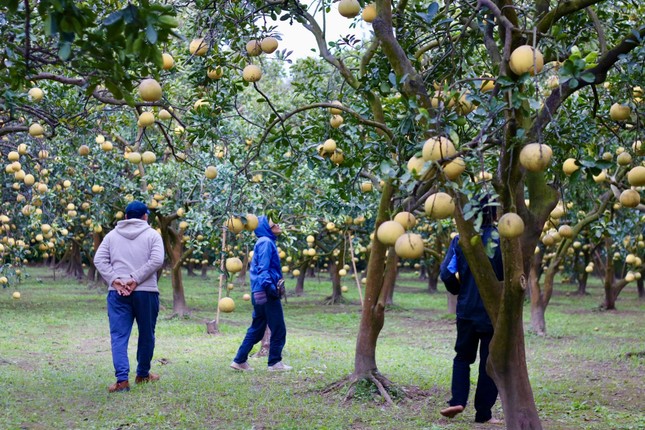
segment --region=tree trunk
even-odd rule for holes
[[[193,261],[191,259],[186,266],[187,270],[187,276],[190,277],[195,277],[197,276],[195,272],[195,265]]]
[[[176,315],[182,317],[186,314],[188,310],[186,304],[183,284],[182,275],[181,264],[173,265],[171,273],[171,277],[173,293],[173,315]]]
[[[439,263],[433,259],[433,264],[430,266],[428,266],[427,280],[427,284],[428,288],[427,289],[428,293],[434,294],[438,292],[438,283],[440,268],[440,263]]]
[[[376,344],[381,330],[384,324],[385,296],[387,296],[383,290],[384,283],[385,255],[387,247],[375,237],[372,244],[367,270],[367,280],[364,300],[356,345],[355,359],[353,376],[357,378],[365,378],[378,371],[375,358]],[[374,229],[375,233],[382,222],[389,220],[388,214],[390,209],[393,190],[392,184],[388,181],[384,184]]]
[[[192,250],[183,251],[183,247],[182,236],[175,230],[171,226],[172,221],[179,217],[175,214],[165,217],[157,213],[156,215],[158,219],[167,259],[168,259],[171,272],[171,280],[173,292],[173,315],[180,316],[184,316],[188,311],[186,304],[182,276],[182,262],[186,260],[191,254]]]
[[[615,271],[611,249],[613,242],[612,238],[607,235],[604,240],[605,244],[606,266],[605,275],[603,285],[605,297],[602,307],[607,310],[615,310],[615,300],[616,298],[612,287],[615,279]]]
[[[295,292],[296,296],[300,296],[303,295],[304,289],[304,283],[307,273],[310,261],[309,259],[304,259],[298,268],[300,272],[297,278]]]
[[[80,251],[80,245],[73,239],[70,243],[61,259],[56,266],[57,269],[62,269],[66,275],[74,278],[81,281],[85,277],[82,263],[82,259]]]
[[[204,279],[208,279],[208,265],[206,264],[202,264],[201,271],[201,278]]]
[[[326,298],[326,304],[337,304],[342,302],[341,276],[338,273],[338,267],[335,261],[329,261],[329,272],[332,283],[332,295]]]
[[[399,259],[397,255],[394,251],[394,247],[390,247],[390,250],[387,256],[386,261],[386,266],[384,274],[383,288],[387,290],[388,292],[385,303],[388,305],[394,305],[393,296],[398,270],[397,266]]]
[[[637,280],[637,286],[638,298],[641,300],[645,299],[645,293],[644,284],[642,276],[641,277],[641,278]]]

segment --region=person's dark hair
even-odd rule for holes
[[[485,194],[477,199],[478,201],[478,205],[482,212],[482,226],[493,225],[497,218],[497,204],[495,200],[489,194]]]

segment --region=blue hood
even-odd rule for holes
[[[267,216],[259,216],[258,219],[258,226],[255,230],[255,235],[259,238],[266,237],[274,241],[276,240],[276,237],[271,230]]]

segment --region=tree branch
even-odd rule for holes
[[[537,23],[536,28],[538,33],[546,33],[551,27],[554,24],[561,18],[565,16],[586,8],[602,1],[603,0],[568,0],[561,3],[559,3],[557,7],[544,15]]]

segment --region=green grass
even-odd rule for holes
[[[398,402],[398,407],[386,407],[378,402],[362,401],[340,404],[345,392],[322,396],[321,389],[351,373],[360,314],[356,289],[346,294],[351,304],[327,306],[321,304],[331,285],[308,278],[304,297],[291,297],[285,307],[288,337],[283,359],[295,369],[291,373],[273,374],[266,372],[266,358],[249,360],[256,371],[242,374],[227,368],[250,322],[251,304],[241,300],[242,290],[232,291],[237,307],[234,313],[221,315],[219,336],[206,335],[205,322],[215,317],[216,275],[209,280],[185,277],[187,302],[192,311],[189,319],[168,319],[172,309],[172,296],[168,278],[161,281],[163,309],[157,326],[157,345],[152,369],[163,377],[159,383],[133,387],[129,393],[108,394],[106,388],[113,380],[104,288],[57,277],[42,268],[29,268],[21,286],[0,290],[0,429],[460,429],[477,429],[472,406],[452,421],[441,417],[438,412],[448,401],[455,332],[454,318],[447,314],[445,294],[427,294],[424,286],[409,274],[403,274],[393,308],[388,312],[377,350],[378,369],[399,386],[421,388],[424,394]],[[603,293],[598,284],[592,284],[588,297],[565,296],[574,287],[560,284],[547,311],[547,338],[526,334],[527,360],[535,399],[545,429],[645,429],[644,398],[645,358],[626,358],[625,353],[645,351],[642,325],[645,303],[637,299],[633,285],[623,291],[614,313],[597,311]],[[129,348],[132,370],[136,367],[136,327]],[[10,298],[15,288],[23,294],[20,300]],[[494,414],[502,417],[499,401]],[[363,389],[363,398],[372,395]],[[527,325],[529,309],[524,309]],[[295,286],[290,279],[288,291]],[[473,382],[477,375],[473,365]]]

